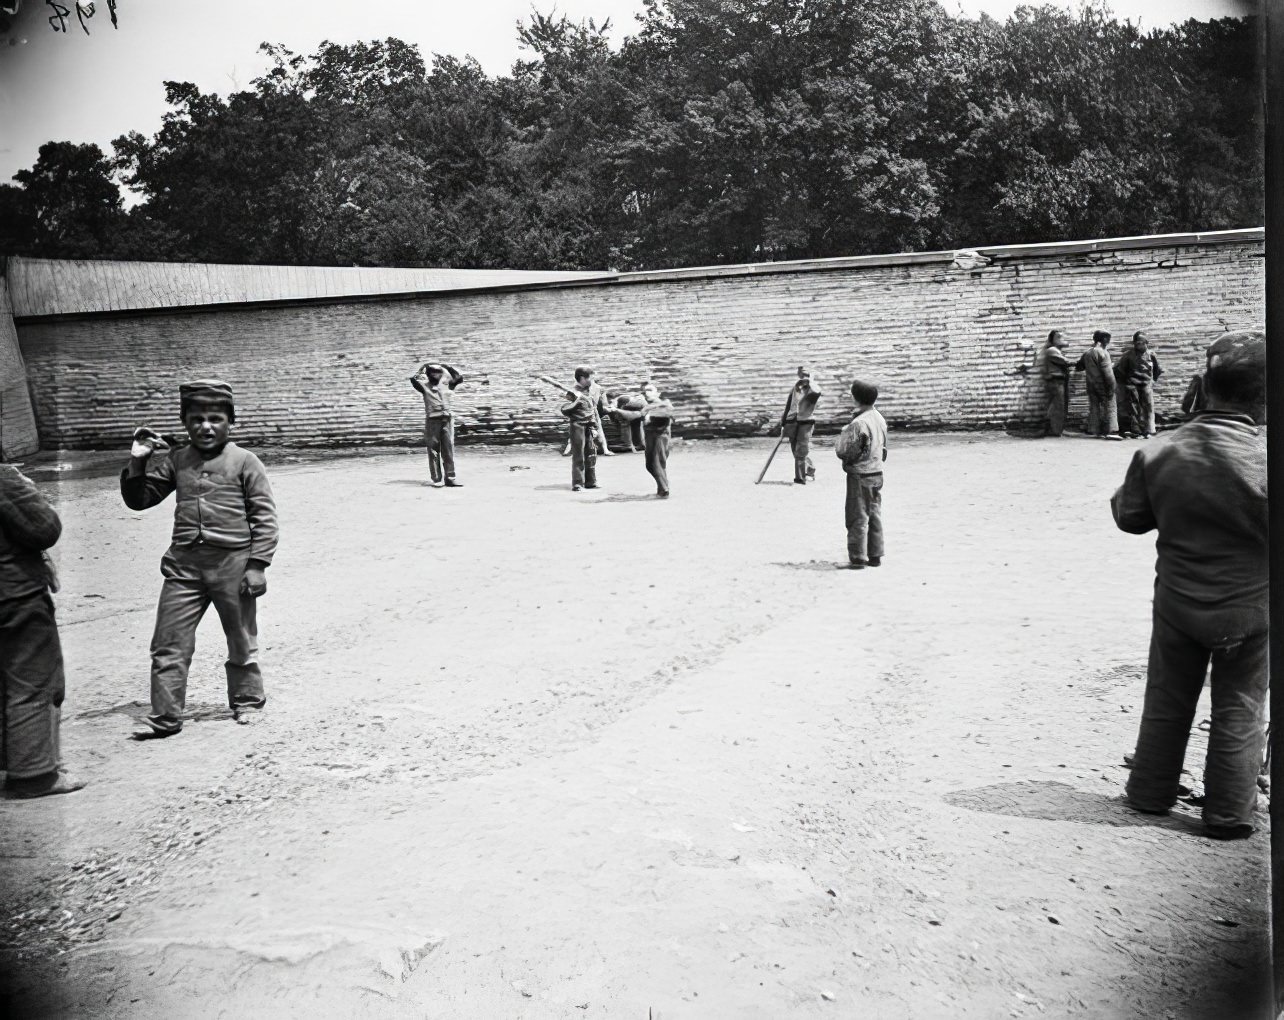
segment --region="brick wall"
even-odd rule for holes
[[[777,419],[797,365],[805,360],[828,395],[817,408],[821,431],[837,430],[851,414],[847,385],[858,375],[880,385],[880,407],[893,426],[909,428],[1021,428],[1038,424],[1044,401],[1035,359],[1049,328],[1063,329],[1073,361],[1098,327],[1113,332],[1117,356],[1135,329],[1146,328],[1167,375],[1155,401],[1160,415],[1176,413],[1189,376],[1201,368],[1206,344],[1224,329],[1260,327],[1264,316],[1263,242],[1259,230],[1220,239],[984,249],[994,260],[982,269],[958,268],[948,257],[830,261],[792,272],[769,266],[633,276],[595,285],[345,303],[19,319],[18,328],[44,447],[90,448],[123,444],[138,423],[177,426],[176,385],[186,377],[216,375],[231,381],[238,395],[241,439],[271,444],[330,445],[419,442],[423,405],[406,379],[426,357],[451,362],[470,378],[456,393],[465,437],[497,442],[556,437],[562,432],[557,396],[533,378],[539,372],[569,381],[576,363],[593,363],[607,388],[629,386],[652,377],[682,411],[682,435],[744,435],[768,430]],[[1071,410],[1082,413],[1082,382]]]
[[[4,278],[0,277],[0,457],[10,460],[38,452],[39,440],[28,385],[28,380],[11,311],[10,301]]]

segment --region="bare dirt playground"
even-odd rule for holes
[[[68,670],[64,757],[92,785],[73,796],[0,805],[0,952],[12,1015],[121,1018],[724,1017],[1257,1017],[1266,1009],[1268,833],[1227,845],[1203,839],[1193,806],[1160,820],[1130,813],[1119,801],[1143,693],[1154,541],[1116,532],[1107,506],[1135,443],[893,434],[885,494],[888,554],[881,570],[843,571],[842,472],[822,439],[817,485],[791,486],[786,451],[761,487],[752,485],[769,441],[675,443],[671,501],[656,502],[639,454],[599,462],[603,492],[569,492],[569,464],[550,447],[460,448],[460,490],[427,489],[423,454],[374,453],[314,461],[265,456],[282,516],[282,542],[259,613],[269,705],[257,726],[235,726],[224,706],[222,634],[212,611],[201,628],[184,732],[172,740],[131,743],[132,717],[146,711],[149,642],[173,502],[141,515],[124,508],[111,474],[43,484],[64,519],[58,604]],[[1198,779],[1202,743],[1187,758]]]

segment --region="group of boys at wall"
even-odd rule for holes
[[[1267,676],[1267,528],[1265,448],[1265,337],[1260,331],[1224,334],[1209,347],[1198,396],[1202,405],[1178,429],[1136,451],[1110,506],[1119,529],[1139,534],[1157,530],[1157,572],[1144,708],[1126,798],[1139,811],[1164,814],[1176,803],[1189,732],[1210,665],[1212,700],[1203,812],[1208,835],[1224,839],[1251,835],[1261,759]],[[252,722],[267,702],[257,656],[256,599],[263,594],[278,535],[274,499],[260,460],[228,439],[236,413],[230,386],[208,379],[180,387],[180,410],[190,443],[157,459],[168,443],[153,431],[139,429],[119,481],[128,507],[141,511],[176,493],[173,540],[161,563],[163,582],[151,648],[151,712],[136,738],[169,737],[180,732],[196,626],[212,603],[228,636],[227,682],[229,705],[237,722]],[[57,587],[46,551],[58,541],[62,524],[32,482],[11,465],[0,465],[0,676],[4,686],[3,767],[7,795],[20,798],[72,792],[84,785],[62,771],[58,737],[65,681],[51,594]],[[858,381],[850,387],[857,411],[834,445],[847,476],[846,518],[850,567],[878,566],[883,556],[881,496],[887,425],[875,407],[877,387]],[[454,479],[450,394],[463,377],[449,366],[426,366],[416,377],[428,410],[430,471],[444,485]],[[804,366],[790,391],[780,423],[794,454],[794,484],[805,485],[814,474],[809,441],[821,392]],[[571,423],[576,484],[591,485],[595,434],[605,407],[586,369],[561,410]],[[644,448],[654,435],[669,438],[673,407],[649,389],[625,423],[643,422]],[[661,460],[656,484],[669,491]]]
[[[1108,331],[1093,332],[1091,347],[1073,364],[1073,371],[1084,373],[1089,409],[1083,432],[1106,439],[1149,438],[1157,433],[1152,389],[1164,372],[1149,345],[1149,336],[1142,330],[1133,335],[1131,348],[1114,364],[1107,348],[1112,338]],[[1063,434],[1069,409],[1071,365],[1064,353],[1066,342],[1060,330],[1052,330],[1041,355],[1044,380],[1047,388],[1046,435],[1059,437]]]

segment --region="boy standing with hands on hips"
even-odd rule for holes
[[[151,713],[146,719],[147,728],[134,734],[135,739],[169,737],[181,731],[188,676],[198,624],[212,602],[229,643],[226,669],[229,704],[238,723],[251,723],[266,701],[258,660],[256,601],[267,590],[265,573],[277,546],[278,526],[273,496],[261,460],[228,439],[235,419],[232,389],[221,380],[201,380],[180,385],[181,415],[190,443],[153,465],[152,454],[167,447],[163,439],[148,428],[136,431],[129,463],[120,476],[123,501],[133,510],[146,510],[176,492],[175,520],[172,543],[161,562],[163,580],[151,650]]]

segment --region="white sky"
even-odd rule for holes
[[[0,36],[0,182],[8,182],[16,170],[32,166],[42,143],[52,140],[95,142],[109,155],[112,139],[132,129],[153,135],[165,110],[163,80],[192,81],[204,91],[225,94],[245,87],[268,66],[255,51],[261,41],[280,42],[298,53],[311,54],[323,39],[343,43],[393,36],[418,45],[427,60],[433,52],[476,57],[490,75],[505,73],[519,56],[515,25],[533,9],[530,0],[384,0],[380,2],[341,0],[117,0],[119,29],[111,28],[106,0],[100,0],[86,36],[72,14],[66,34],[53,32],[46,21],[48,11],[41,0],[22,0],[21,19],[8,36]],[[1256,0],[1113,0],[1115,14],[1150,27],[1188,19],[1243,15]],[[556,0],[556,10],[573,19],[612,20],[614,42],[634,32],[642,0]],[[983,11],[1004,20],[1021,0],[944,0],[947,10],[974,16]],[[1073,0],[1026,0],[1074,8]],[[536,8],[548,12],[555,0],[538,0]],[[61,0],[64,6],[74,8],[74,0]]]

